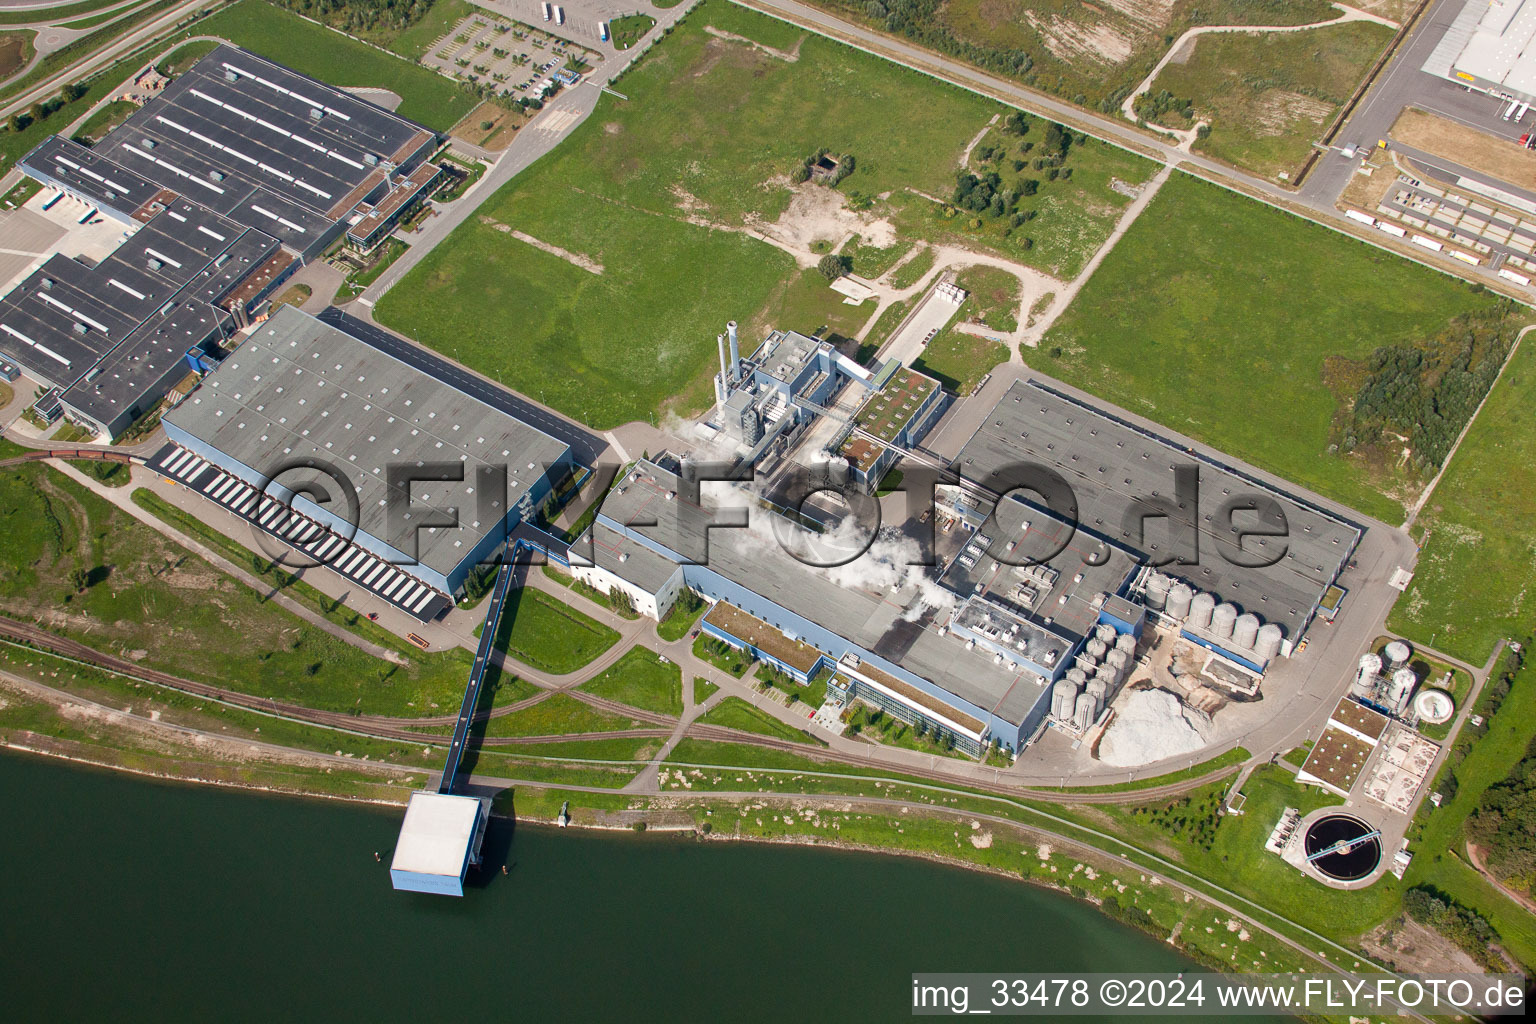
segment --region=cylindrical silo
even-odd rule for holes
[[[1191,602],[1194,592],[1188,585],[1181,582],[1173,584],[1169,591],[1167,602],[1167,612],[1170,617],[1182,620],[1189,615],[1191,608]]]
[[[1236,618],[1233,628],[1233,639],[1235,645],[1244,649],[1251,649],[1255,646],[1260,625],[1259,617],[1251,613],[1244,613]]]
[[[1274,623],[1267,623],[1259,628],[1255,649],[1258,660],[1262,663],[1266,663],[1278,657],[1283,639],[1283,633],[1280,627]]]
[[[1084,673],[1085,677],[1091,674],[1098,663],[1088,652],[1082,651],[1077,657],[1074,663],[1074,668]]]
[[[1072,667],[1066,672],[1064,678],[1072,682],[1075,686],[1080,687],[1086,682],[1087,676],[1087,672],[1083,669],[1079,667]]]
[[[1137,645],[1137,639],[1133,634],[1125,633],[1118,636],[1115,643],[1116,649],[1126,652],[1130,655],[1134,656]]]
[[[1395,706],[1405,705],[1409,696],[1416,685],[1417,679],[1411,668],[1403,667],[1393,672],[1391,677],[1390,698]]]
[[[1102,680],[1112,686],[1119,681],[1119,671],[1113,665],[1107,664],[1103,664],[1096,669],[1093,678]],[[1094,681],[1090,678],[1090,682]]]
[[[1190,613],[1186,624],[1193,628],[1204,629],[1209,627],[1213,611],[1216,605],[1216,599],[1213,594],[1202,592],[1194,595],[1190,605]]]
[[[1064,721],[1070,719],[1075,708],[1078,687],[1070,680],[1063,678],[1054,684],[1052,695],[1052,714],[1057,718]]]
[[[1097,702],[1091,694],[1085,692],[1077,696],[1074,710],[1073,723],[1079,731],[1085,730],[1096,720],[1098,709]]]
[[[1097,662],[1102,661],[1108,649],[1107,645],[1101,640],[1095,637],[1087,642],[1085,649],[1087,654]]]
[[[1384,651],[1386,667],[1390,671],[1394,671],[1406,665],[1411,653],[1409,646],[1401,640],[1393,640],[1385,646]]]
[[[1101,706],[1106,701],[1110,686],[1109,681],[1099,678],[1095,678],[1088,683],[1083,692],[1088,695],[1093,696],[1096,702]]]
[[[1107,647],[1113,644],[1117,636],[1117,632],[1114,626],[1108,623],[1100,623],[1096,628],[1094,634],[1095,638],[1103,642]]]
[[[1118,674],[1123,674],[1128,670],[1132,660],[1131,655],[1124,650],[1117,647],[1106,655],[1106,664],[1115,669]]]
[[[1238,614],[1235,606],[1229,603],[1224,602],[1214,607],[1210,628],[1212,635],[1219,639],[1226,639],[1231,637],[1234,624]]]
[[[1144,599],[1147,607],[1155,611],[1163,611],[1166,607],[1171,581],[1168,576],[1160,572],[1155,571],[1150,573],[1145,584]]]

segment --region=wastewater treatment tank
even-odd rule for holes
[[[1454,700],[1449,693],[1439,689],[1424,689],[1415,697],[1414,706],[1421,721],[1431,724],[1443,724],[1451,719],[1455,710]]]
[[[1374,828],[1358,818],[1343,814],[1334,814],[1320,818],[1307,828],[1304,838],[1304,851],[1312,866],[1328,877],[1340,881],[1355,881],[1369,876],[1380,865],[1382,850],[1379,837],[1370,836]]]

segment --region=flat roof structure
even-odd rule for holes
[[[437,139],[435,132],[369,102],[232,46],[221,45],[180,76],[94,147],[97,154],[239,222],[268,232],[299,252],[308,252],[398,167],[412,166]]]
[[[1078,530],[1148,560],[1159,560],[1173,531],[1193,531],[1199,543],[1197,564],[1169,564],[1162,570],[1278,625],[1294,640],[1307,625],[1322,595],[1350,558],[1364,528],[1166,438],[1151,433],[1031,380],[1017,382],[1003,395],[951,465],[968,482],[978,485],[1026,464],[1043,465],[1063,477],[1076,497]],[[1241,502],[1253,498],[1274,500],[1285,517],[1285,537],[1248,537],[1242,546],[1242,561],[1274,563],[1253,566],[1234,564],[1234,531],[1275,527],[1275,523],[1253,511],[1234,511],[1231,530],[1221,531],[1219,512],[1228,501]],[[1175,494],[1175,470],[1186,465],[1196,467],[1199,475],[1199,503],[1189,508]]]
[[[749,528],[716,526],[744,517],[754,500],[746,494],[691,500],[674,474],[644,461],[619,480],[604,500],[598,523],[637,534],[659,550],[674,553],[686,564],[693,563],[814,626],[827,646],[845,645],[843,650],[826,651],[835,661],[852,648],[869,652],[980,710],[1015,724],[1024,722],[1044,691],[1036,673],[996,663],[990,653],[969,649],[959,636],[939,634],[953,597],[918,570],[886,561],[873,565],[880,553],[866,555],[847,568],[821,569],[806,564],[768,533],[780,528],[793,530],[787,522],[774,526],[772,513],[753,512],[768,518]],[[811,635],[795,635],[798,629],[769,622],[793,642],[814,640]]]
[[[889,371],[883,367],[873,382],[879,387],[869,397],[854,416],[854,424],[887,445],[895,443],[900,435],[925,408],[925,401],[940,388],[936,380],[904,367]],[[842,453],[855,460],[860,470],[869,471],[884,448],[856,435],[845,441]]]
[[[532,493],[536,501],[547,488],[546,469],[569,458],[568,445],[357,338],[285,305],[205,378],[202,385],[164,418],[171,439],[204,455],[217,453],[252,484],[283,468],[282,485],[297,490],[305,482],[333,491],[332,477],[303,466],[331,467],[355,488],[360,507],[357,530],[392,547],[386,509],[389,466],[423,467],[431,462],[461,469],[463,479],[415,483],[406,520],[436,512],[457,514],[460,527],[415,529],[418,564],[452,579],[485,539],[499,532],[508,513]],[[494,494],[482,484],[481,475],[506,469],[506,495]]]
[[[581,552],[573,548],[569,553],[575,565],[585,564],[584,557],[590,557],[591,564],[623,578],[652,593],[658,591],[678,571],[678,564],[600,523],[595,523],[592,529],[590,550]]]
[[[410,798],[391,864],[391,877],[394,888],[431,893],[461,895],[482,813],[482,804],[478,798],[416,791]]]
[[[1536,98],[1536,3],[1529,0],[1472,0],[1464,11],[1469,19],[1472,11],[1481,10],[1481,16],[1468,35],[1462,30],[1465,43],[1451,64],[1454,77],[1504,91],[1521,98]]]
[[[281,255],[278,240],[188,201],[173,198],[95,266],[57,254],[0,300],[0,353],[61,390],[61,401],[75,413],[113,434],[161,398],[189,352],[226,335],[232,327],[232,311],[243,308],[233,296],[264,268],[270,268],[264,287],[273,283],[280,272],[271,261]]]

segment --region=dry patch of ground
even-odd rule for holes
[[[1454,972],[1481,973],[1482,969],[1472,958],[1436,931],[1405,917],[1374,929],[1362,939],[1362,947],[1367,954],[1384,961],[1401,971],[1415,973]]]
[[[799,61],[799,52],[803,36],[797,40],[793,48],[787,51],[773,48],[741,35],[721,30],[709,25],[705,25],[704,32],[721,39],[742,43],[772,57],[786,62],[793,63]]]
[[[1528,189],[1536,189],[1536,151],[1527,150],[1512,142],[1496,138],[1455,122],[1409,107],[1398,119],[1389,132],[1392,139],[1472,169],[1495,179]]]
[[[857,233],[864,244],[878,248],[888,248],[898,242],[897,230],[889,220],[870,216],[848,209],[844,195],[838,191],[821,185],[806,183],[796,188],[794,196],[781,216],[771,223],[756,221],[754,227],[781,242],[797,248],[809,250],[815,242],[828,242],[835,248]]]
[[[595,275],[601,275],[604,271],[604,266],[589,257],[543,241],[481,214],[479,218],[481,223],[491,227],[498,231],[509,234],[518,240],[566,261],[579,268]]]
[[[523,112],[512,111],[491,102],[483,102],[455,126],[451,131],[451,137],[488,151],[503,151],[516,136],[516,131],[529,120]]]
[[[1260,96],[1254,107],[1254,121],[1253,134],[1260,137],[1274,137],[1294,132],[1298,123],[1310,122],[1320,127],[1333,112],[1333,106],[1327,102],[1299,93],[1282,90],[1269,90]]]
[[[1108,24],[1086,25],[1054,15],[1043,19],[1028,11],[1025,18],[1039,34],[1047,49],[1057,58],[1071,63],[1084,58],[1116,66],[1126,61],[1134,51],[1135,42],[1131,37]]]

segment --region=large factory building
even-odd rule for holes
[[[825,672],[832,697],[862,700],[951,736],[962,751],[978,752],[991,740],[1014,752],[1030,741],[1048,716],[1079,733],[1098,720],[1132,672],[1143,633],[1153,623],[1206,652],[1204,674],[1235,691],[1252,692],[1274,659],[1290,654],[1354,550],[1362,528],[1320,507],[1033,382],[1020,382],[1003,396],[955,460],[960,482],[941,489],[940,509],[959,528],[941,535],[937,570],[907,565],[899,542],[888,538],[846,567],[815,569],[778,541],[777,515],[733,507],[757,504],[752,495],[721,503],[688,486],[684,464],[641,461],[614,485],[589,535],[590,564],[572,570],[595,587],[622,590],[647,614],[662,618],[685,587],[713,603],[700,628],[803,681]],[[1076,516],[1059,515],[1026,490],[987,491],[985,483],[1026,462],[1053,470],[1075,491]],[[1198,470],[1198,495],[1175,485],[1177,470]]]
[[[361,340],[286,305],[219,365],[163,422],[171,443],[151,460],[151,467],[338,574],[350,583],[426,621],[451,605],[474,567],[493,558],[515,526],[533,516],[572,466],[570,446]],[[391,469],[413,477],[413,483],[391,482]]]
[[[219,46],[90,149],[58,135],[46,140],[21,160],[21,170],[55,191],[45,208],[71,195],[88,209],[82,223],[102,215],[121,223],[124,239],[115,253],[96,264],[55,255],[0,300],[0,355],[51,390],[37,405],[115,439],[204,363],[291,273],[350,229],[354,246],[375,245],[436,182],[436,167],[426,161],[439,136],[381,108],[230,46]]]
[[[1536,0],[1466,0],[1465,4],[1423,66],[1424,70],[1462,85],[1509,101],[1529,104],[1536,103]]]

